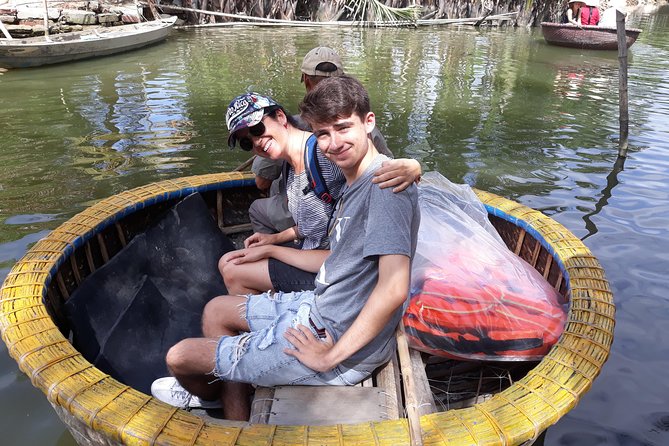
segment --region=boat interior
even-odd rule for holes
[[[331,424],[407,418],[412,438],[419,438],[420,416],[434,412],[465,407],[484,401],[492,395],[503,390],[524,376],[537,363],[529,362],[490,362],[460,361],[429,355],[409,348],[403,328],[399,326],[396,332],[398,344],[397,356],[358,386],[347,388],[284,387],[270,388],[257,388],[253,397],[251,422],[273,424]],[[67,302],[88,277],[108,263],[132,241],[162,218],[179,200],[175,198],[149,205],[130,213],[108,225],[74,248],[52,277],[45,300],[48,312],[64,336],[77,348],[76,329],[67,315]],[[239,247],[251,232],[247,211],[249,204],[261,195],[251,181],[245,181],[234,187],[205,191],[200,193],[216,226]],[[510,249],[529,263],[567,300],[567,284],[557,263],[549,252],[525,230],[501,218],[491,215],[490,219]],[[194,412],[210,421],[222,418],[221,412],[200,410]],[[114,376],[114,370],[102,370],[121,381],[122,377]]]

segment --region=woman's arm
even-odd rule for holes
[[[567,14],[568,22],[574,25],[579,26],[581,25],[580,16],[580,8],[576,14],[575,18],[574,15],[572,8],[570,7],[567,12]]]
[[[224,255],[223,259],[227,262],[238,265],[270,258],[274,258],[302,270],[315,273],[318,272],[330,252],[329,250],[303,250],[281,246],[269,245],[255,247],[242,249],[230,252]]]
[[[298,233],[297,226],[294,226],[279,233],[271,234],[259,233],[255,233],[243,241],[245,248],[256,247],[272,244],[272,245],[276,245],[288,242],[298,238]]]

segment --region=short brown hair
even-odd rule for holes
[[[344,75],[324,79],[315,86],[313,90],[306,94],[299,106],[302,117],[309,123],[325,123],[356,114],[362,121],[371,110],[369,96],[363,85],[355,78]]]

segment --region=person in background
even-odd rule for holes
[[[599,24],[600,27],[615,28],[617,27],[616,20],[616,11],[620,11],[624,15],[626,16],[626,4],[625,0],[613,0],[609,5],[609,7],[602,13],[601,18]]]
[[[568,8],[566,12],[566,22],[580,27],[581,25],[581,8],[586,4],[580,0],[569,0],[568,4]]]
[[[268,197],[254,201],[249,210],[249,214],[253,230],[257,233],[278,233],[295,225],[287,206],[286,191],[282,189],[282,183],[278,180],[282,171],[282,160],[273,160],[261,157],[256,157],[253,162],[251,170],[256,175],[255,180],[257,187],[264,191],[268,191]],[[318,83],[324,79],[345,74],[342,60],[336,51],[328,47],[315,47],[304,56],[301,66],[301,75],[300,80],[304,85],[307,93],[313,89]],[[396,187],[395,192],[408,185],[400,184],[400,179],[406,176],[414,164],[407,164],[407,160],[399,160],[386,163],[376,172],[375,181],[381,187]],[[375,127],[371,135],[372,141],[379,152],[392,159],[394,157],[380,131]],[[294,118],[296,127],[309,131],[309,126],[296,114]]]
[[[599,24],[600,20],[600,15],[598,7],[598,0],[585,0],[585,5],[581,7],[580,13],[582,25],[588,25],[595,26]]]
[[[351,77],[341,76],[325,80],[306,96],[299,107],[317,136],[319,150],[340,169],[345,178],[345,189],[329,227],[332,238],[332,250],[319,271],[316,290],[295,293],[266,293],[244,296],[218,296],[206,305],[202,316],[203,337],[183,339],[168,351],[166,361],[172,376],[155,380],[150,391],[157,399],[178,407],[213,407],[219,399],[225,418],[232,420],[248,420],[250,411],[249,384],[265,386],[288,385],[355,385],[392,357],[396,349],[394,334],[408,297],[411,261],[415,252],[420,218],[417,187],[413,184],[398,194],[372,184],[373,174],[387,158],[376,150],[369,136],[375,124],[375,115],[371,110],[369,97],[361,83]],[[273,151],[271,140],[261,146]],[[300,141],[301,134],[293,131],[292,136]],[[277,115],[280,128],[284,119]],[[254,139],[255,146],[262,141]]]

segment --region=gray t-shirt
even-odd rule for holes
[[[378,256],[398,254],[412,257],[415,251],[420,217],[417,201],[417,189],[414,184],[401,193],[393,193],[391,188],[381,189],[371,182],[374,172],[387,157],[379,154],[361,177],[345,189],[334,210],[330,231],[331,253],[321,268],[316,279],[315,301],[312,316],[338,340],[357,317],[378,282]],[[388,323],[375,339],[344,362],[344,367],[370,371],[390,359],[395,347],[394,333],[404,308],[398,308]]]

